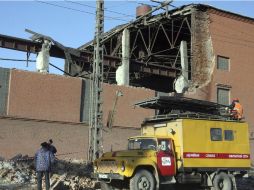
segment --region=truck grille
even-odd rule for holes
[[[116,161],[112,160],[103,160],[99,163],[98,164],[98,171],[102,173],[117,173],[117,165]]]

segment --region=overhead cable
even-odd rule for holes
[[[23,62],[36,62],[36,60],[30,60],[22,59],[18,59],[4,58],[0,58],[0,60],[4,61],[8,61]],[[50,63],[49,64],[49,65],[59,70],[65,74],[71,76],[73,76],[71,74],[66,72],[60,68]]]
[[[124,16],[133,18],[134,16],[133,15],[129,15],[124,13],[122,13],[115,11],[109,10],[108,8],[104,8],[104,12],[105,11],[117,14],[122,15]],[[93,6],[81,3],[68,0],[64,0],[67,2],[79,5],[91,8],[95,8],[97,7]]]
[[[4,58],[0,58],[0,60],[9,61],[23,62],[36,62],[36,60],[30,60],[18,59]]]
[[[83,13],[93,15],[97,15],[94,13],[82,10],[69,7],[64,6],[57,4],[55,4],[43,1],[35,0],[34,1],[36,2],[45,4],[53,6],[60,8],[66,9],[74,11]],[[127,20],[119,18],[112,17],[108,16],[103,16],[107,19],[118,20],[120,21],[129,22],[129,20]]]
[[[126,0],[124,3],[123,1],[117,2],[118,3],[110,6],[108,6],[106,7],[112,8],[121,7],[119,6],[123,7],[122,6],[129,3],[130,2]]]

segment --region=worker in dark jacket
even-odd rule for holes
[[[241,120],[243,117],[243,108],[241,104],[240,103],[239,99],[237,98],[233,99],[233,100],[230,106],[229,107],[230,110],[233,118],[239,120]]]
[[[51,166],[54,162],[54,156],[49,150],[49,145],[47,142],[43,142],[42,144],[41,142],[41,148],[36,152],[35,157],[35,165],[37,176],[37,184],[38,190],[42,190],[42,178],[44,174],[45,176],[45,180],[46,190],[49,190],[50,188],[50,180],[49,173],[51,170]]]
[[[49,145],[49,149],[52,153],[54,156],[56,154],[57,150],[53,144],[53,140],[51,139],[50,138],[48,143]]]

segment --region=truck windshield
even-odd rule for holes
[[[153,139],[144,138],[142,139],[130,139],[128,145],[128,150],[156,150],[157,148],[157,142]]]

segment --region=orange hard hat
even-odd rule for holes
[[[233,101],[239,101],[239,98],[234,98]]]

